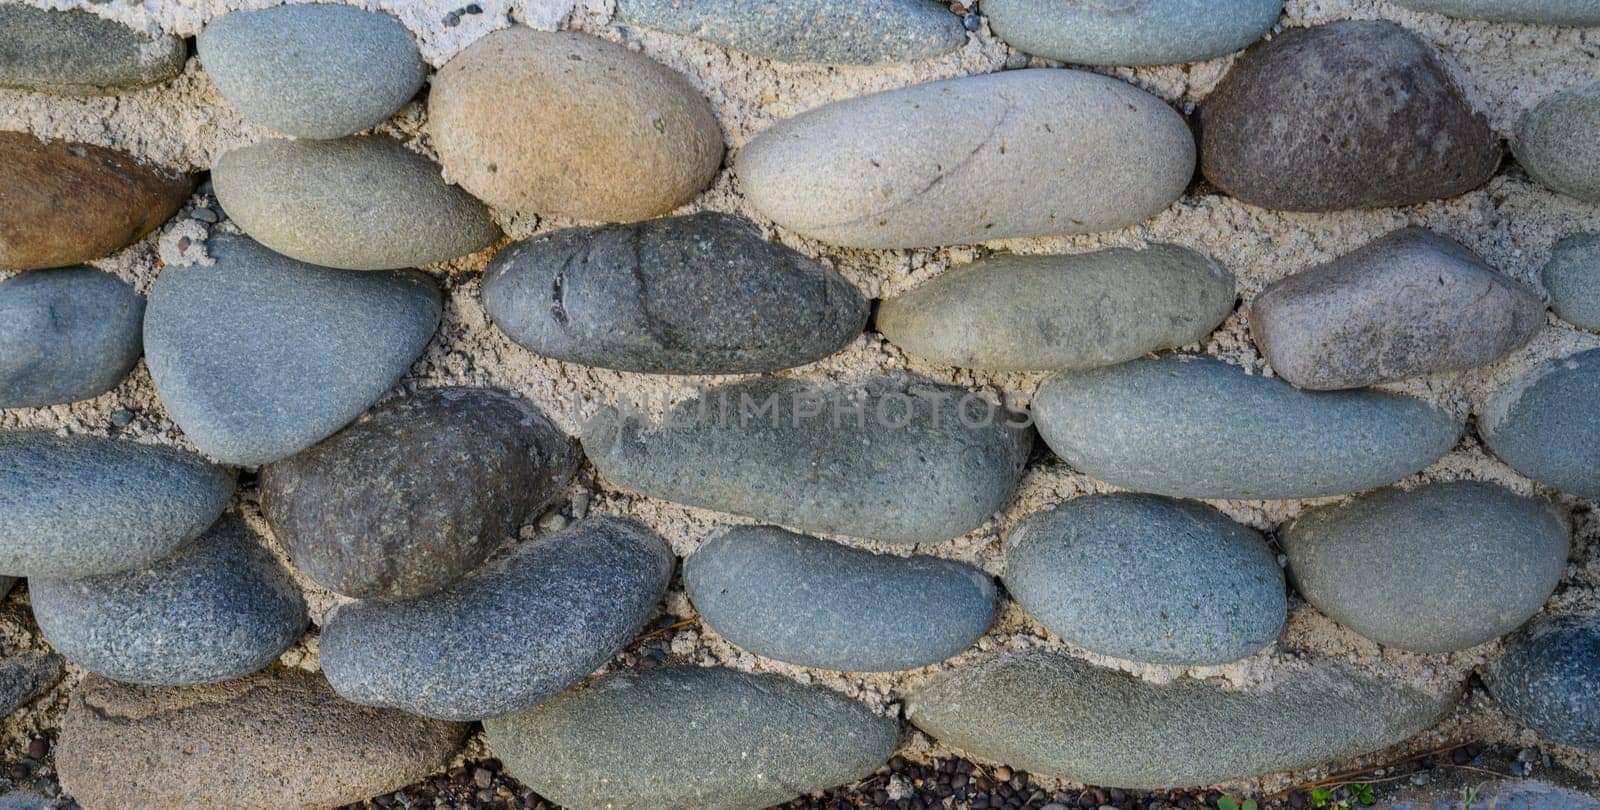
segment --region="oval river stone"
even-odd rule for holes
[[[1219,57],[1244,48],[1270,30],[1283,10],[1283,0],[1119,0],[1088,2],[1081,0],[985,0],[981,8],[996,36],[1020,50],[1072,64],[1134,66],[1188,63]]]
[[[121,24],[82,10],[47,10],[19,3],[0,5],[0,87],[72,96],[119,94],[157,83],[182,73],[188,51],[183,39],[171,36],[152,37]]]
[[[24,273],[0,283],[0,409],[44,406],[89,399],[112,389],[133,369],[142,353],[142,324],[145,302],[127,282],[85,266]]]
[[[1532,479],[1565,492],[1588,498],[1600,498],[1600,469],[1594,462],[1600,455],[1600,412],[1594,405],[1600,401],[1600,348],[1542,362],[1490,397],[1477,418],[1478,430],[1489,450],[1513,468]]]
[[[1591,203],[1600,203],[1600,82],[1586,87],[1565,91],[1546,98],[1524,115],[1513,141],[1513,150],[1519,163],[1537,182],[1555,191]],[[1596,4],[1597,24],[1600,24],[1600,4]]]
[[[784,62],[848,65],[874,65],[933,57],[958,49],[968,41],[960,18],[937,3],[926,0],[698,0],[689,4],[676,0],[618,0],[616,21],[702,39],[728,48]]]
[[[1591,331],[1600,331],[1600,232],[1571,236],[1557,242],[1541,272],[1541,281],[1550,299],[1551,310],[1559,317],[1578,327]]]
[[[1421,11],[1430,11],[1457,17],[1505,22],[1515,22],[1573,26],[1600,26],[1600,5],[1591,0],[1394,0],[1399,5]]]
[[[1549,615],[1534,620],[1507,641],[1503,655],[1486,669],[1483,681],[1502,708],[1516,720],[1552,742],[1583,748],[1600,748],[1600,617],[1590,614]]]

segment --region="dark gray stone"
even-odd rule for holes
[[[162,270],[151,295],[145,322],[146,361],[162,402],[185,432],[205,453],[231,464],[267,464],[303,450],[345,426],[393,386],[431,339],[440,315],[441,303],[437,284],[420,272],[351,272],[318,267],[283,257],[246,238],[215,234],[207,245],[216,266],[169,266]]]
[[[7,715],[29,703],[57,683],[64,673],[62,658],[52,653],[28,652],[14,655],[0,661],[0,717]]]
[[[1408,492],[1390,489],[1369,493],[1347,503],[1308,510],[1279,534],[1297,589],[1312,605],[1362,635],[1387,646],[1425,653],[1451,652],[1476,646],[1510,632],[1536,614],[1557,586],[1566,568],[1570,530],[1564,515],[1545,500],[1518,496],[1490,483],[1459,481],[1430,484]]]
[[[1427,729],[1449,712],[1457,698],[1456,692],[1437,696],[1365,675],[1333,661],[1314,661],[1302,669],[1280,673],[1274,688],[1238,691],[1187,678],[1161,685],[1056,653],[1037,651],[1002,655],[942,673],[907,695],[907,718],[941,742],[993,762],[1094,785],[1139,790],[1201,786],[1308,767],[1385,748]]]
[[[617,21],[702,39],[732,49],[783,62],[849,65],[872,65],[926,58],[954,51],[967,42],[960,18],[931,0],[697,0],[689,4],[676,0],[618,0]]]
[[[171,36],[153,38],[121,24],[81,10],[47,10],[20,4],[0,5],[0,87],[73,96],[118,94],[160,82],[179,74],[184,68],[187,50],[183,39]]]
[[[1600,498],[1600,467],[1594,463],[1600,456],[1600,411],[1594,404],[1600,401],[1600,348],[1542,362],[1493,395],[1477,418],[1478,431],[1490,451],[1515,469],[1534,480],[1560,490],[1588,498]]]
[[[659,807],[734,810],[775,805],[804,794],[861,779],[886,762],[898,742],[897,722],[876,716],[868,708],[830,690],[802,685],[775,675],[745,673],[723,668],[675,667],[609,675],[586,689],[574,690],[534,709],[485,723],[489,745],[511,772],[547,799],[576,810],[654,810]]]
[[[47,798],[39,794],[25,791],[15,791],[0,795],[0,810],[58,810],[61,806],[59,802]]]
[[[339,606],[325,622],[319,648],[323,670],[336,692],[359,704],[396,708],[438,719],[475,720],[504,715],[541,703],[582,680],[624,646],[647,621],[665,593],[675,560],[665,541],[639,523],[607,517],[587,520],[564,532],[526,544],[469,579],[433,594],[405,602],[360,602]]]
[[[175,686],[218,682],[245,675],[267,666],[298,639],[307,623],[306,604],[288,572],[237,517],[229,514],[177,554],[137,570],[72,580],[29,579],[33,614],[49,644],[78,666],[113,679],[134,683]]]
[[[142,351],[141,337],[144,300],[127,283],[89,267],[27,272],[0,283],[0,408],[36,407],[71,402],[97,396],[116,386],[136,364]]]
[[[1574,790],[1532,779],[1482,781],[1481,777],[1473,780],[1449,780],[1449,784],[1439,785],[1432,782],[1426,787],[1405,789],[1379,806],[1384,810],[1600,810],[1600,799]]]
[[[1513,151],[1519,163],[1540,184],[1555,191],[1590,203],[1600,203],[1600,82],[1583,88],[1569,90],[1552,95],[1524,114],[1513,142]],[[1596,4],[1595,24],[1600,25],[1600,4]]]
[[[1512,22],[1570,26],[1600,26],[1600,5],[1592,0],[1394,0],[1401,6],[1421,11],[1434,12],[1451,16],[1500,22]]]
[[[1309,28],[1291,29],[1249,49],[1198,108],[1201,167],[1209,182],[1244,202],[1271,209],[1314,212],[1410,205],[1461,194],[1484,184],[1499,165],[1501,150],[1483,115],[1474,112],[1431,46],[1391,21],[1341,21]]]
[[[1486,669],[1483,680],[1493,696],[1509,715],[1541,736],[1558,743],[1585,748],[1600,748],[1600,616],[1572,614],[1540,617],[1508,639],[1503,655]]]
[[[1058,374],[1046,381],[1033,400],[1033,413],[1041,434],[1055,452],[1077,470],[1121,487],[1177,497],[1212,499],[1292,499],[1344,494],[1387,484],[1417,472],[1452,449],[1462,428],[1451,416],[1417,399],[1379,391],[1307,392],[1208,357],[1185,356],[1136,361],[1102,369]]]
[[[929,384],[904,385],[881,376],[852,387],[825,387],[803,380],[762,378],[715,387],[675,407],[659,425],[638,413],[609,408],[599,413],[584,428],[583,447],[591,462],[615,485],[653,497],[778,523],[806,531],[843,534],[902,543],[933,542],[957,537],[981,526],[1005,503],[1019,479],[1032,442],[1032,430],[1014,425],[1025,420],[963,389]]]
[[[1494,270],[1458,242],[1419,228],[1408,228],[1391,233],[1351,253],[1268,285],[1254,300],[1251,309],[1251,334],[1276,375],[1299,387],[1317,390],[1354,388],[1434,373],[1461,370],[1488,363],[1526,344],[1545,322],[1543,302],[1531,290]]]
[[[802,666],[845,671],[886,672],[930,665],[963,651],[987,631],[995,612],[996,590],[988,574],[965,563],[928,556],[887,556],[768,526],[740,526],[704,544],[684,562],[684,589],[703,619],[715,632],[755,654]]]
[[[1261,535],[1203,504],[1139,494],[1114,494],[1080,497],[1022,520],[1006,539],[1004,584],[1014,599],[1048,629],[1076,645],[1107,656],[1159,664],[1216,665],[1248,656],[1275,640],[1288,614],[1283,571]]]
[[[521,242],[498,253],[486,272],[483,284],[484,305],[493,322],[520,344],[541,355],[565,361],[635,372],[674,374],[725,374],[769,372],[806,364],[840,351],[860,334],[868,316],[868,303],[843,277],[794,250],[763,238],[753,223],[724,213],[707,212],[638,223],[562,230]]]
[[[1575,326],[1591,331],[1600,331],[1600,232],[1575,235],[1561,240],[1554,246],[1550,258],[1541,271],[1541,281],[1550,299],[1550,306],[1557,316]]]
[[[985,0],[981,7],[995,35],[1022,51],[1074,64],[1136,66],[1184,63],[1216,58],[1243,48],[1270,30],[1283,10],[1283,0],[1144,0],[1113,2],[1083,2],[1079,0]]]
[[[169,555],[212,525],[227,506],[234,486],[233,474],[179,449],[89,436],[63,437],[33,431],[0,433],[0,572],[24,577],[77,578],[143,567]]]

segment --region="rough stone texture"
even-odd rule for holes
[[[995,35],[1023,51],[1074,64],[1130,66],[1174,64],[1207,60],[1240,50],[1270,30],[1283,10],[1283,0],[1123,0],[1085,2],[1081,0],[986,0],[981,7]]]
[[[124,685],[91,675],[82,680],[72,697],[55,754],[63,785],[86,810],[120,810],[124,808],[193,808],[197,810],[307,810],[353,804],[399,788],[446,765],[468,729],[463,725],[420,718],[400,712],[357,706],[339,698],[319,674],[276,667],[246,678],[215,685],[177,688]]]
[[[1578,327],[1592,331],[1600,331],[1600,232],[1575,235],[1562,239],[1553,247],[1550,258],[1541,271],[1541,280],[1550,300],[1550,308],[1558,317]]]
[[[1492,396],[1477,418],[1478,431],[1488,449],[1519,472],[1545,485],[1587,498],[1600,498],[1600,469],[1594,462],[1600,455],[1600,411],[1594,404],[1600,401],[1600,348],[1546,361],[1523,374]]]
[[[522,345],[539,354],[570,362],[636,372],[674,374],[724,374],[769,372],[806,364],[840,351],[860,334],[869,315],[866,299],[840,275],[792,249],[764,239],[752,222],[725,213],[710,212],[633,224],[562,230],[519,243],[499,252],[484,275],[484,306],[494,323]]]
[[[230,151],[217,160],[212,176],[218,199],[230,218],[261,244],[294,259],[326,267],[357,270],[395,269],[449,260],[488,247],[501,235],[484,205],[459,188],[444,183],[437,165],[387,136],[366,136],[327,141],[272,140]]]
[[[1174,245],[1156,244],[1140,250],[1118,249],[1071,255],[999,255],[945,272],[918,288],[882,303],[876,317],[877,330],[906,352],[946,365],[997,370],[1047,370],[1094,367],[1127,361],[1160,349],[1173,348],[1202,340],[1231,313],[1235,299],[1235,279],[1225,267],[1196,252]]]
[[[1284,575],[1266,541],[1257,532],[1236,523],[1207,505],[1139,494],[1082,496],[1024,519],[1006,538],[1004,584],[1014,599],[1047,628],[1076,645],[1111,657],[1164,664],[1199,665],[1221,664],[1253,654],[1277,638],[1287,615]]]
[[[1354,388],[1432,373],[1461,370],[1488,363],[1526,344],[1545,323],[1544,304],[1533,291],[1490,268],[1460,243],[1418,227],[1394,232],[1327,263],[1274,282],[1255,297],[1250,311],[1252,336],[1276,374],[1298,387],[1317,390]]]
[[[1380,806],[1385,810],[1600,810],[1600,799],[1574,790],[1532,779],[1483,781],[1480,776],[1474,783],[1437,785],[1437,779],[1431,780],[1429,786],[1408,788],[1388,799]]]
[[[29,579],[33,613],[41,631],[55,649],[86,670],[125,682],[175,686],[217,682],[245,675],[267,666],[298,639],[308,620],[301,593],[287,572],[238,517],[228,515],[176,554],[140,569],[73,580]]]
[[[808,380],[762,378],[715,387],[677,406],[657,425],[638,413],[616,409],[601,411],[585,426],[582,446],[601,474],[617,486],[649,496],[778,523],[807,531],[844,534],[901,543],[935,542],[959,536],[982,525],[1006,502],[1018,481],[1032,444],[1032,430],[1015,426],[1024,420],[964,389],[931,384],[903,385],[889,378],[875,378],[850,388],[820,386]]]
[[[172,36],[153,38],[121,24],[81,10],[47,10],[20,4],[0,5],[0,87],[71,96],[117,94],[160,82],[178,75],[184,68],[187,50],[183,39]]]
[[[1209,182],[1247,203],[1271,209],[1314,212],[1409,205],[1462,194],[1485,183],[1499,164],[1502,152],[1484,117],[1474,112],[1430,45],[1398,25],[1387,21],[1346,21],[1285,32],[1246,51],[1198,109],[1201,167]]]
[[[1592,0],[1394,0],[1398,5],[1416,10],[1434,12],[1456,17],[1504,22],[1516,22],[1574,26],[1600,26],[1600,4]]]
[[[745,673],[723,668],[678,667],[615,674],[523,713],[485,723],[491,748],[515,775],[547,799],[576,810],[607,808],[614,810],[734,810],[778,804],[807,793],[864,778],[887,760],[897,744],[898,724],[831,690],[801,685],[776,675]]]
[[[0,409],[54,405],[95,397],[115,387],[137,363],[142,350],[142,323],[145,301],[129,285],[116,277],[85,267],[31,272],[0,282]]]
[[[504,715],[541,703],[582,680],[624,646],[650,618],[667,589],[675,559],[664,540],[637,522],[605,517],[587,520],[564,532],[525,544],[473,577],[435,594],[400,603],[360,602],[339,606],[324,623],[320,644],[321,664],[332,686],[343,696],[358,703],[396,708],[440,719],[475,720]]]
[[[906,697],[906,714],[913,723],[942,742],[991,761],[1098,786],[1131,789],[1161,789],[1205,785],[1305,767],[1384,748],[1423,731],[1450,712],[1457,694],[1435,696],[1357,672],[1341,664],[1323,659],[1282,677],[1270,691],[1233,691],[1190,678],[1159,685],[1056,653],[1036,651],[1001,655],[936,676]]]
[[[29,652],[10,656],[0,661],[0,716],[5,716],[29,703],[60,680],[64,672],[63,659],[53,653]]]
[[[938,81],[834,102],[779,122],[749,142],[737,155],[735,168],[742,191],[754,207],[780,225],[822,242],[864,248],[914,248],[1031,236],[1076,234],[1115,229],[1146,220],[1181,196],[1194,173],[1194,141],[1182,118],[1157,98],[1115,78],[1079,71],[1034,69]]]
[[[1585,748],[1600,748],[1600,616],[1571,614],[1537,618],[1508,640],[1503,655],[1485,670],[1484,682],[1501,707],[1516,720],[1550,741]]]
[[[391,16],[347,6],[314,4],[281,6],[257,11],[232,11],[210,22],[197,39],[197,49],[204,68],[221,93],[246,116],[284,134],[305,138],[336,138],[362,131],[384,121],[417,93],[427,72],[410,32]]]
[[[955,655],[973,644],[988,629],[995,612],[996,590],[988,573],[964,563],[928,556],[903,557],[879,554],[767,526],[740,526],[704,544],[684,562],[684,590],[703,619],[714,631],[753,653],[798,665],[844,671],[884,672],[922,667]]]
[[[1555,191],[1592,203],[1600,203],[1600,82],[1583,88],[1561,92],[1545,99],[1524,115],[1513,141],[1513,151],[1519,163],[1539,183]],[[1600,25],[1600,3],[1596,3],[1592,25]]]
[[[1047,380],[1033,399],[1033,412],[1039,431],[1051,448],[1075,469],[1119,487],[1177,497],[1259,499],[1311,498],[1354,492],[1386,484],[1417,472],[1452,449],[1462,427],[1448,414],[1414,398],[1379,391],[1307,392],[1208,357],[1169,357],[1080,372],[1062,372]]]
[[[146,362],[161,400],[191,440],[209,455],[233,464],[267,464],[301,451],[345,426],[393,386],[429,341],[440,318],[441,298],[435,282],[420,272],[352,272],[318,267],[283,257],[246,238],[215,234],[206,245],[215,266],[169,266],[163,270],[152,292],[145,323]]]
[[[261,484],[263,507],[275,534],[299,570],[328,589],[359,599],[408,599],[434,592],[458,580],[517,537],[519,528],[549,503],[572,476],[580,459],[577,444],[536,407],[516,397],[485,389],[431,389],[388,402],[326,441],[265,469]]]
[[[1346,503],[1307,510],[1279,534],[1296,587],[1309,603],[1362,635],[1387,646],[1425,653],[1451,652],[1475,646],[1508,633],[1539,612],[1566,570],[1570,530],[1564,514],[1542,499],[1521,497],[1493,484],[1461,481],[1430,484],[1408,492],[1386,488]]]
[[[0,795],[0,810],[58,810],[59,806],[58,802],[36,793],[25,791],[14,791]]]
[[[72,578],[123,571],[156,562],[208,529],[225,510],[234,487],[233,475],[193,454],[173,448],[89,436],[61,437],[42,431],[0,432],[0,572],[14,576]]]
[[[520,27],[488,34],[455,56],[433,77],[429,100],[430,132],[448,177],[491,205],[527,213],[562,214],[588,220],[633,221],[660,216],[690,201],[710,184],[719,167],[723,150],[722,134],[707,101],[677,73],[645,57],[601,39],[573,32],[549,32]]]
[[[616,21],[701,39],[732,49],[783,62],[849,65],[874,65],[927,58],[954,51],[968,41],[959,17],[931,0],[699,0],[688,4],[678,0],[618,0]]]
[[[102,258],[140,239],[169,219],[187,199],[194,186],[194,178],[145,165],[125,152],[87,144],[61,140],[45,143],[26,132],[0,132],[0,269],[25,270],[72,265]],[[20,6],[0,6],[2,12]]]

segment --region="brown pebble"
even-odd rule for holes
[[[49,740],[42,737],[37,737],[30,741],[27,750],[28,757],[35,760],[42,760],[49,753],[50,747]]]

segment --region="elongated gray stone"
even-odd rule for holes
[[[114,388],[136,364],[142,351],[141,334],[145,302],[130,286],[115,277],[86,267],[27,272],[0,283],[0,408],[39,407],[91,398]]]
[[[1186,63],[1214,58],[1242,49],[1269,31],[1282,12],[1284,0],[1115,0],[1111,2],[1084,2],[1080,0],[986,0],[981,7],[995,35],[1025,52],[1075,64],[1134,66]]]
[[[1503,654],[1484,671],[1484,683],[1506,713],[1540,735],[1558,743],[1591,749],[1600,747],[1600,619],[1591,614],[1561,614],[1535,619],[1507,641]]]
[[[1562,239],[1553,247],[1551,257],[1541,270],[1541,281],[1550,299],[1550,306],[1557,316],[1576,326],[1591,331],[1600,331],[1600,232],[1575,235]]]
[[[1585,87],[1563,91],[1541,101],[1523,116],[1513,142],[1513,151],[1519,163],[1539,184],[1558,192],[1590,203],[1600,203],[1600,82]],[[1600,3],[1596,7],[1594,24],[1600,24]]]
[[[1503,22],[1512,22],[1570,26],[1600,26],[1600,5],[1591,0],[1394,0],[1399,5],[1420,11],[1434,12],[1456,17]]]
[[[0,87],[72,96],[109,95],[130,91],[163,81],[183,71],[187,50],[183,39],[172,36],[151,37],[126,26],[82,10],[48,10],[19,3],[0,5]]]
[[[1600,348],[1549,360],[1528,371],[1490,397],[1477,419],[1478,431],[1488,448],[1499,458],[1528,477],[1562,491],[1590,498],[1600,498],[1600,468],[1593,461],[1600,456],[1600,411],[1594,404],[1600,401]]]
[[[700,0],[688,4],[678,0],[618,0],[617,21],[702,39],[728,48],[783,62],[849,65],[873,65],[914,60],[945,54],[962,46],[967,40],[960,18],[932,0]]]
[[[987,630],[995,612],[996,590],[989,575],[965,563],[928,556],[903,557],[883,555],[768,526],[740,526],[704,544],[685,561],[683,578],[687,595],[706,623],[716,632],[753,653],[802,666],[849,671],[882,672],[915,668],[938,662],[968,648]]]
[[[63,659],[54,653],[40,652],[24,652],[0,659],[0,717],[5,716],[29,703],[55,685],[64,674]]]

